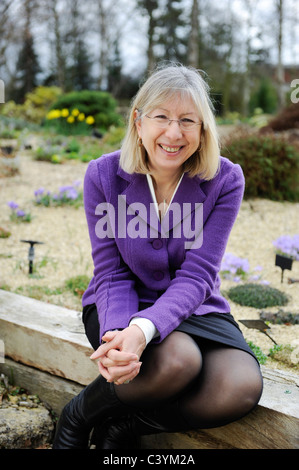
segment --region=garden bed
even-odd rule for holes
[[[33,150],[19,152],[20,162],[19,173],[9,177],[1,178],[1,212],[0,227],[11,233],[9,237],[0,239],[0,287],[18,293],[77,310],[81,310],[81,295],[84,288],[84,279],[92,276],[93,269],[90,251],[90,245],[83,207],[71,205],[53,206],[36,205],[34,192],[41,188],[54,194],[63,186],[76,184],[78,191],[82,190],[84,175],[88,164],[78,160],[68,160],[61,164],[56,164],[33,160]],[[292,271],[285,271],[283,284],[281,281],[281,270],[275,264],[275,249],[272,242],[280,236],[287,234],[299,234],[298,203],[276,202],[264,199],[243,201],[241,210],[229,241],[227,252],[248,260],[250,274],[260,277],[256,282],[269,282],[271,286],[280,290],[290,298],[289,302],[284,306],[259,309],[241,306],[231,301],[232,313],[237,321],[244,319],[260,319],[260,311],[274,313],[280,310],[299,316],[299,282],[288,283],[288,278],[299,281],[299,260],[293,263]],[[286,347],[286,357],[280,356],[279,360],[267,358],[267,366],[291,370],[299,373],[298,365],[294,357],[299,347],[298,324],[282,323],[270,323],[271,328],[268,332],[278,344]],[[275,346],[271,339],[259,331],[248,328],[239,323],[246,339],[260,348],[266,356]],[[7,204],[13,200],[20,208],[31,215],[30,222],[26,223],[11,219],[11,207]],[[44,243],[35,247],[34,270],[32,275],[28,274],[28,245],[19,240],[36,240]],[[224,294],[231,287],[236,285],[236,281],[223,279],[222,288]],[[68,280],[80,275],[82,284],[77,285]],[[293,362],[288,358],[293,351]]]

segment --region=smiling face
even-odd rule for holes
[[[197,123],[201,121],[196,107],[191,98],[185,96],[183,100],[179,94],[164,102],[164,103],[136,121],[136,125],[138,136],[142,139],[143,145],[147,153],[149,161],[149,167],[153,173],[173,174],[179,172],[184,162],[200,147],[200,136],[201,128],[199,124],[190,130],[186,130],[182,129],[179,123],[175,122],[168,123],[164,128],[159,127],[155,121],[150,118],[156,118],[176,120],[190,120]]]

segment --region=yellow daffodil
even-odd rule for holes
[[[95,118],[94,120],[93,116],[88,116],[86,119],[86,123],[89,125],[91,125],[95,123]]]
[[[71,124],[74,123],[75,119],[74,116],[70,116],[67,118],[67,122]]]
[[[69,116],[69,110],[65,108],[63,109],[62,109],[61,114],[62,118],[63,116],[64,118]]]
[[[61,117],[61,113],[60,110],[56,109],[50,111],[49,112],[46,116],[46,119],[50,120],[59,118]]]
[[[79,114],[80,113],[78,109],[74,108],[76,109],[73,109],[71,114],[75,117],[77,117]]]
[[[80,113],[78,116],[78,120],[81,121],[83,121],[85,118],[85,114],[84,113]]]

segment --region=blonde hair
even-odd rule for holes
[[[184,163],[184,171],[189,173],[190,177],[198,175],[207,180],[212,179],[217,173],[219,166],[220,146],[212,104],[209,95],[209,86],[198,71],[190,67],[186,67],[181,65],[172,65],[159,68],[148,78],[138,92],[132,103],[126,134],[123,141],[121,149],[120,164],[121,168],[128,173],[150,173],[147,163],[147,155],[145,149],[139,142],[135,121],[136,115],[135,111],[138,110],[138,120],[143,115],[147,114],[162,104],[167,100],[179,94],[183,100],[186,95],[192,99],[198,110],[199,116],[202,122],[201,131],[201,143],[200,148]]]

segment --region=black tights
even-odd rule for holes
[[[145,407],[162,404],[168,399],[177,397],[179,404],[180,413],[191,428],[209,428],[223,425],[240,418],[250,412],[256,405],[261,395],[262,389],[262,380],[260,371],[257,361],[247,352],[208,341],[198,340],[204,345],[200,348],[195,340],[185,333],[176,331],[170,334],[161,344],[148,346],[141,357],[142,365],[139,375],[130,383],[114,387],[120,400],[124,403],[141,407]]]
[[[240,418],[250,412],[258,402],[262,391],[262,379],[259,366],[254,357],[244,351],[199,338],[194,339],[186,333],[174,331],[159,344],[151,344],[147,346],[141,357],[142,365],[139,375],[129,384],[115,386],[116,394],[123,403],[143,408],[160,405],[174,398],[178,400],[180,413],[191,428],[207,428],[220,426]],[[99,340],[95,334],[98,330],[98,321],[93,309],[88,309],[82,314],[87,336],[95,350],[99,345]]]

